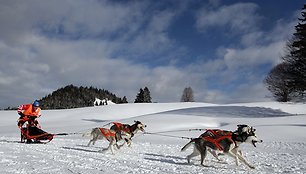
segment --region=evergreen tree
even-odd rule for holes
[[[188,87],[184,89],[183,92],[181,99],[181,102],[194,102],[194,100],[193,91],[191,87]]]
[[[292,50],[290,51],[290,55],[291,59],[287,59],[287,61],[291,63],[291,70],[290,75],[291,75],[295,91],[298,93],[301,98],[305,97],[306,93],[306,4],[305,4],[302,10],[301,15],[302,13],[302,18],[299,18],[299,22],[297,26],[295,26],[296,31],[294,34],[292,45]]]
[[[121,103],[128,103],[126,96],[125,95],[122,99]]]
[[[135,103],[143,103],[144,101],[144,90],[141,88],[140,87],[139,93],[138,93],[134,102]]]
[[[306,3],[302,10],[301,15],[302,13],[302,18],[298,18],[299,22],[295,27],[295,32],[292,39],[286,43],[286,53],[282,58],[284,62],[278,65],[272,69],[266,78],[265,81],[268,89],[278,101],[290,101],[291,99],[300,100],[306,100]],[[283,85],[282,87],[279,85]]]
[[[149,89],[146,87],[144,89],[140,88],[139,93],[138,93],[134,102],[135,103],[151,103],[152,101],[151,102],[151,97]]]
[[[144,91],[143,100],[144,103],[152,103],[151,98],[150,92],[148,88],[146,86],[143,91]]]

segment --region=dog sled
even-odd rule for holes
[[[20,128],[21,134],[21,143],[47,143],[51,141],[55,135],[53,134],[48,133],[41,129],[36,126],[31,125],[27,124],[25,126]]]

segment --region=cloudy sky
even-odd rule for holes
[[[108,90],[120,97],[126,96],[130,103],[134,101],[140,88],[147,86],[151,92],[152,100],[156,102],[176,102],[180,101],[183,89],[190,86],[193,90],[196,101],[219,103],[261,101],[268,100],[271,95],[266,89],[262,82],[269,70],[280,61],[285,43],[292,35],[304,2],[300,0],[283,0],[279,1],[269,0],[195,0],[191,1],[181,0],[138,0],[133,1],[109,0],[0,0],[0,108],[31,102],[36,99],[40,99],[55,90],[70,84],[78,86],[91,86]]]

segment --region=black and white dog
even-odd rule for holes
[[[234,158],[237,166],[239,165],[239,160],[246,164],[249,168],[256,168],[248,162],[243,156],[241,151],[238,146],[242,143],[248,143],[253,144],[255,148],[257,143],[263,140],[258,139],[255,134],[255,129],[246,125],[237,125],[238,129],[234,132],[216,129],[210,129],[205,132],[198,138],[193,139],[182,148],[181,151],[186,150],[190,145],[194,144],[194,149],[192,153],[186,157],[189,164],[191,159],[196,156],[201,155],[201,164],[202,166],[207,155],[207,151],[213,154],[213,156],[220,160],[217,155],[216,151],[220,151]]]

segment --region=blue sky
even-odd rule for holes
[[[264,78],[271,68],[279,62],[286,42],[292,35],[304,2],[300,0],[284,0],[278,1],[266,0],[257,1],[209,0],[201,0],[187,1],[183,0],[143,1],[71,0],[58,0],[48,1],[34,0],[22,1],[0,1],[0,108],[17,105],[39,99],[59,88],[71,84],[79,86],[91,86],[108,90],[120,97],[126,96],[129,102],[133,102],[140,88],[147,86],[150,90],[154,102],[179,102],[184,88],[190,86],[194,92],[195,100],[199,102],[225,103],[236,102],[249,102],[270,100],[271,95],[262,83]]]

